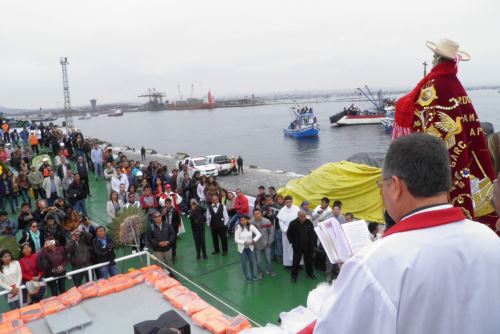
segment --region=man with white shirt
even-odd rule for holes
[[[127,198],[127,203],[123,206],[125,206],[125,208],[131,207],[131,206],[136,208],[140,208],[140,202],[136,200],[136,196],[135,193],[128,193]]]
[[[65,160],[67,159],[63,156],[61,156],[60,159],[60,163],[57,168],[57,174],[62,181],[67,175],[67,171],[71,169],[71,168],[70,164]]]
[[[96,181],[97,181],[99,177],[104,178],[103,171],[103,158],[104,154],[102,149],[99,147],[97,143],[95,143],[94,146],[91,151],[91,159],[94,165],[95,175]]]
[[[328,197],[323,197],[321,200],[320,205],[319,205],[314,209],[312,213],[313,223],[315,227],[317,227],[319,222],[321,222],[329,218],[333,215],[332,210],[329,206],[330,201]]]
[[[378,183],[381,188],[385,208],[396,224],[386,231],[383,238],[365,247],[344,264],[338,277],[321,309],[314,333],[407,333],[500,333],[500,238],[485,225],[466,219],[461,209],[448,204],[448,195],[451,188],[451,175],[447,149],[440,139],[426,134],[412,134],[393,141],[386,156],[381,179]]]
[[[219,199],[217,195],[212,195],[212,204],[208,206],[208,209],[206,215],[206,220],[207,224],[211,229],[212,238],[214,247],[212,254],[217,254],[220,252],[219,243],[219,238],[222,245],[222,254],[223,256],[227,255],[228,249],[228,244],[226,230],[226,226],[229,220],[227,210],[223,204],[219,203]]]
[[[300,210],[298,206],[293,205],[293,198],[288,195],[284,198],[285,206],[281,208],[277,216],[282,235],[283,255],[283,266],[291,268],[293,261],[293,249],[291,244],[288,239],[287,234],[288,228],[291,222],[297,218]]]
[[[128,189],[129,185],[129,183],[128,179],[126,175],[122,173],[121,169],[118,166],[115,170],[115,174],[111,179],[111,186],[112,190],[117,192],[118,194],[120,191],[120,185],[123,184],[125,185],[125,189]]]

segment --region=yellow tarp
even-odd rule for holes
[[[290,195],[294,198],[294,203],[298,205],[304,200],[310,201],[310,208],[313,209],[320,203],[321,198],[326,197],[330,198],[330,205],[332,205],[334,200],[341,200],[343,204],[342,209],[342,213],[352,212],[356,218],[374,222],[383,223],[383,203],[380,190],[376,183],[381,177],[381,169],[362,164],[345,161],[325,164],[316,169],[309,174],[301,178],[292,180],[283,188],[279,189],[279,193],[284,196]]]

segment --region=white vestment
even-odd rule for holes
[[[379,240],[362,249],[344,264],[323,305],[314,332],[315,334],[338,333],[348,334],[393,333],[411,334],[424,333],[442,334],[449,333],[457,334],[474,333],[500,333],[500,238],[485,225],[467,220],[427,228],[395,233]],[[451,207],[445,205],[427,209],[417,213]]]
[[[277,216],[282,234],[283,256],[283,266],[292,266],[293,258],[293,251],[292,246],[289,242],[287,236],[287,232],[290,222],[294,220],[298,217],[299,207],[294,205],[289,208],[285,206],[279,211]]]

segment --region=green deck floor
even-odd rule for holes
[[[229,240],[229,252],[227,256],[217,255],[210,255],[212,248],[211,236],[208,227],[206,231],[206,240],[208,256],[208,260],[196,260],[196,254],[189,219],[184,219],[186,231],[178,241],[177,258],[174,268],[198,285],[209,291],[216,296],[253,320],[262,325],[266,323],[277,323],[280,311],[287,311],[299,305],[305,305],[308,293],[325,277],[322,273],[317,273],[319,279],[315,280],[309,279],[302,270],[299,275],[298,282],[293,285],[290,281],[290,271],[284,269],[282,265],[273,262],[273,269],[278,275],[273,278],[266,276],[262,280],[251,283],[246,283],[243,276],[240,257],[234,240]],[[94,177],[90,175],[90,185],[92,196],[87,199],[87,212],[92,221],[103,225],[107,224],[106,205],[108,198],[105,180],[95,181]],[[187,282],[181,279],[189,288],[198,293],[213,305],[230,314],[234,313]],[[119,270],[127,271],[129,267],[138,267],[142,264],[138,261],[134,261],[119,265]],[[117,256],[122,256],[131,251],[122,249],[117,252]],[[1,300],[1,310],[6,311],[5,301]]]

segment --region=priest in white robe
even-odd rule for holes
[[[345,263],[320,309],[320,314],[313,333],[374,334],[385,333],[418,334],[422,333],[445,334],[500,333],[500,238],[485,225],[466,219],[461,209],[448,202],[448,195],[452,186],[448,152],[442,141],[435,137],[423,134],[413,134],[396,139],[390,147],[385,159],[382,177],[378,183],[381,188],[385,208],[396,224],[386,231],[383,238],[365,247]],[[500,202],[500,192],[497,188],[495,198]]]
[[[299,207],[293,204],[293,200],[291,196],[285,196],[285,205],[279,212],[277,216],[282,234],[283,256],[283,265],[286,267],[291,267],[293,260],[293,251],[292,246],[289,242],[287,236],[287,232],[290,222],[294,220],[298,217]]]

